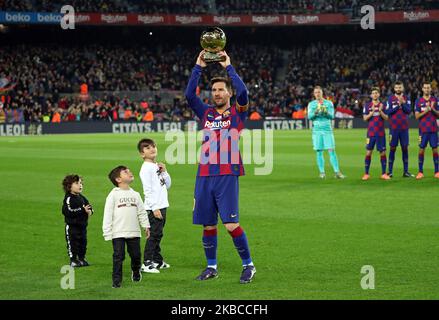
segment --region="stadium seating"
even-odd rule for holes
[[[102,116],[100,111],[131,108],[132,114],[142,118],[146,110],[140,107],[141,99],[129,99],[124,96],[118,96],[118,92],[139,92],[145,91],[156,92],[154,99],[148,99],[149,107],[159,118],[172,119],[192,118],[192,113],[188,110],[182,94],[194,63],[193,48],[181,47],[177,50],[163,47],[167,55],[160,54],[158,50],[139,46],[127,47],[97,45],[69,47],[26,45],[4,46],[1,62],[5,67],[0,76],[14,86],[3,101],[7,122],[42,120],[44,113],[52,113],[60,106],[63,120],[108,120],[107,115]],[[327,96],[333,100],[336,106],[351,109],[356,116],[360,116],[371,87],[377,85],[381,88],[383,96],[390,94],[393,82],[398,79],[406,83],[406,92],[413,100],[419,95],[422,81],[439,74],[437,45],[424,43],[412,45],[400,42],[381,42],[359,43],[350,46],[319,42],[310,44],[292,46],[288,51],[288,60],[283,61],[279,50],[255,45],[244,48],[230,44],[229,53],[234,59],[234,64],[249,88],[251,100],[251,111],[257,111],[262,117],[273,116],[291,117],[293,111],[306,106],[310,98],[312,88],[317,82],[325,88]],[[208,67],[200,84],[201,96],[204,100],[208,95],[209,78],[215,75],[225,75],[225,71],[218,64]],[[87,84],[92,100],[80,101],[79,95],[83,83]],[[172,102],[163,102],[159,92],[170,91],[175,96]],[[93,93],[102,91],[115,93],[95,99]],[[287,69],[284,78],[275,79],[282,66]],[[12,115],[11,110],[19,110],[23,115]],[[436,94],[438,87],[434,79],[433,89]],[[325,60],[321,59],[320,52],[325,52]],[[68,116],[73,111],[77,117]]]
[[[315,13],[358,12],[362,5],[373,5],[380,11],[411,10],[418,8],[438,8],[439,4],[435,1],[423,0],[416,0],[412,1],[402,0],[389,0],[385,1],[369,0],[302,0],[298,1],[280,0],[267,2],[263,1],[241,0],[205,0],[201,1],[193,0],[71,0],[68,3],[74,6],[77,12],[128,13],[204,13],[227,14],[245,14],[254,13],[259,14],[264,13],[268,14],[277,13]],[[51,12],[58,11],[65,2],[57,0],[53,1],[45,0],[4,0],[0,2],[0,10],[17,11],[38,11]]]

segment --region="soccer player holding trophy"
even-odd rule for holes
[[[235,246],[242,260],[243,269],[240,278],[240,283],[248,283],[252,281],[256,271],[251,258],[246,234],[239,223],[239,211],[238,207],[239,193],[238,177],[245,174],[239,149],[239,139],[248,110],[248,92],[245,85],[231,64],[230,58],[224,50],[226,39],[224,32],[218,28],[210,28],[201,35],[201,43],[204,50],[200,52],[185,92],[188,104],[202,122],[203,130],[203,139],[200,160],[195,184],[193,218],[193,223],[204,227],[202,240],[207,261],[207,268],[198,276],[196,280],[206,280],[218,277],[217,262],[217,234],[218,214],[233,240]],[[226,70],[229,78],[217,77],[211,79],[211,89],[213,105],[205,104],[196,94],[196,90],[203,68],[207,67],[208,63],[220,63]],[[232,106],[230,101],[233,94],[232,84],[236,91],[236,103]]]

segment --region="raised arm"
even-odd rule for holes
[[[187,86],[185,92],[185,96],[188,102],[189,107],[194,111],[198,118],[202,119],[205,111],[209,107],[203,103],[201,99],[196,95],[196,91],[201,74],[202,68],[206,66],[205,62],[203,61],[201,57],[204,51],[202,51],[197,58],[197,62],[193,69]]]
[[[235,68],[231,64],[230,58],[225,51],[222,51],[218,54],[226,57],[225,61],[219,63],[226,69],[228,75],[232,82],[232,84],[236,91],[236,99],[238,112],[243,112],[247,111],[249,102],[248,95],[248,90],[246,86],[242,80],[236,72]]]

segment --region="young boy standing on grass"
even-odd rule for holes
[[[150,224],[140,194],[131,189],[129,185],[133,182],[134,177],[130,170],[124,166],[118,166],[109,173],[109,178],[115,186],[107,197],[105,205],[103,223],[103,236],[106,241],[112,240],[113,248],[113,272],[112,276],[113,284],[113,288],[120,288],[122,281],[122,268],[125,257],[125,243],[131,259],[131,264],[132,274],[131,278],[133,282],[140,282],[142,278],[140,270],[141,266],[141,255],[140,242],[141,232],[139,223],[144,230],[148,239]]]
[[[63,179],[62,184],[65,194],[62,209],[62,213],[65,218],[65,234],[67,245],[68,254],[70,259],[70,266],[77,267],[89,266],[89,263],[85,259],[87,243],[87,231],[88,219],[93,213],[92,207],[87,199],[81,193],[83,189],[83,185],[81,177],[75,173],[71,175],[68,175]]]
[[[144,161],[140,171],[140,177],[142,182],[145,198],[145,207],[148,212],[149,220],[151,224],[151,235],[146,243],[144,253],[144,263],[142,266],[142,272],[153,273],[160,273],[159,269],[171,268],[163,259],[161,252],[160,243],[163,236],[163,231],[166,221],[166,211],[169,206],[167,189],[171,187],[171,178],[166,169],[165,164],[156,162],[157,154],[157,147],[155,142],[150,139],[143,139],[138,142],[138,150],[141,156]]]

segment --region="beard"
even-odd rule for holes
[[[215,102],[214,103],[214,104],[216,108],[220,108],[224,107],[227,103],[223,101],[219,103]]]

